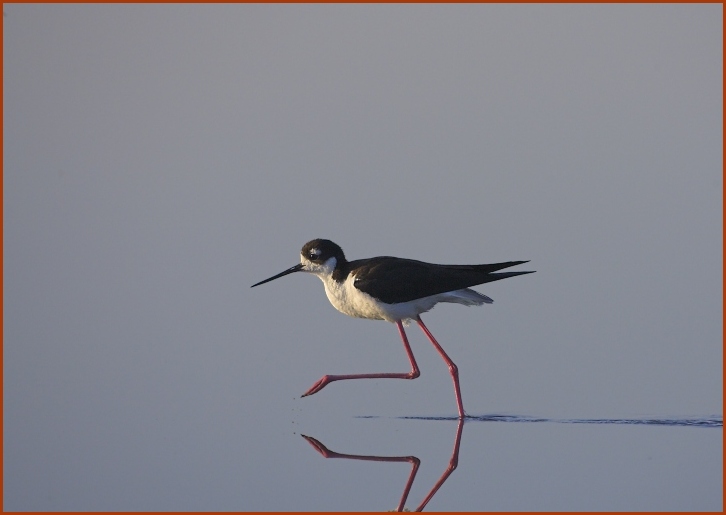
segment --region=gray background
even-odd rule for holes
[[[496,302],[478,309],[444,304],[422,318],[459,367],[467,413],[549,417],[703,417],[722,414],[723,26],[721,5],[4,5],[4,501],[6,510],[161,509],[391,509],[396,503],[407,472],[365,463],[374,477],[353,481],[340,460],[323,460],[298,437],[302,431],[343,452],[403,454],[435,453],[411,494],[421,497],[446,466],[456,425],[388,417],[456,414],[447,368],[415,325],[408,332],[423,375],[415,381],[368,380],[336,383],[310,398],[298,398],[324,373],[407,371],[408,364],[394,325],[343,317],[330,306],[317,279],[297,274],[251,290],[248,286],[298,262],[300,246],[316,237],[333,239],[354,259],[385,254],[443,263],[480,263],[527,259],[535,274],[479,287]],[[466,424],[460,467],[430,509],[722,509],[721,429]]]

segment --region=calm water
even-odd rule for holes
[[[321,457],[328,457],[325,468],[316,467],[313,481],[321,497],[307,508],[330,510],[383,510],[400,508],[403,500],[408,509],[429,509],[434,511],[509,510],[722,510],[722,417],[642,419],[551,419],[508,415],[482,415],[462,423],[442,417],[413,417],[405,419],[362,418],[346,426],[346,432],[358,430],[359,436],[342,435],[331,428],[318,430],[325,436],[310,442]],[[386,442],[382,444],[369,440],[372,434]]]
[[[261,411],[253,416],[221,410],[201,416],[179,411],[174,418],[162,413],[141,427],[119,429],[91,419],[90,433],[43,430],[56,441],[47,441],[34,449],[25,449],[26,463],[17,464],[13,448],[5,457],[12,470],[5,475],[5,510],[300,510],[381,511],[405,508],[435,511],[498,510],[645,510],[721,511],[722,507],[722,417],[627,419],[562,419],[492,414],[472,417],[464,423],[445,417],[322,416],[296,407],[289,412]]]

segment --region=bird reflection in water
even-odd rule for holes
[[[420,464],[419,458],[412,456],[377,456],[359,455],[339,453],[329,449],[316,439],[305,435],[300,435],[304,438],[322,455],[326,458],[339,458],[355,460],[390,462],[407,462],[411,464],[412,468],[405,486],[398,506],[396,511],[400,512],[404,510],[405,504]],[[464,419],[459,419],[456,434],[453,451],[447,467],[445,471],[431,489],[426,497],[414,511],[422,511],[443,484],[457,467],[460,445],[463,429]]]

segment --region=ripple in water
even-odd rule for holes
[[[638,418],[608,418],[556,419],[516,415],[488,414],[490,415],[468,415],[465,420],[469,421],[492,422],[525,423],[540,423],[544,422],[568,424],[598,424],[621,425],[648,425],[671,426],[706,427],[723,427],[722,415],[712,415],[703,417]],[[417,420],[458,420],[458,417],[439,417],[411,416],[399,418]],[[358,418],[378,418],[372,416]]]

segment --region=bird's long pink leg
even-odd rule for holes
[[[459,381],[458,368],[445,352],[419,317],[415,318],[419,325],[446,363],[448,367],[453,380],[458,410],[460,419],[463,419],[466,415],[464,411],[461,396]]]
[[[412,368],[410,373],[382,373],[360,374],[338,375],[325,375],[319,380],[306,392],[301,396],[304,397],[317,393],[321,390],[328,384],[335,381],[351,379],[378,378],[387,378],[414,379],[420,376],[420,372],[412,352],[401,321],[397,321],[396,323]]]

